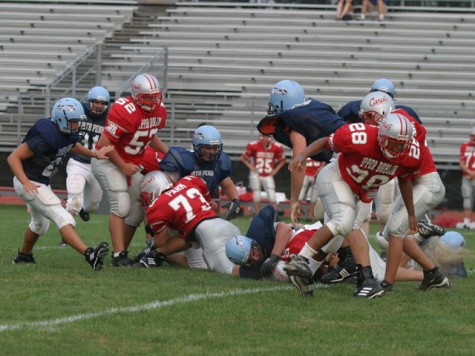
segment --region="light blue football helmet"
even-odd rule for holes
[[[389,95],[393,100],[394,98],[395,92],[395,88],[393,84],[389,79],[382,78],[375,81],[372,86],[370,92],[380,91],[385,93]]]
[[[197,157],[201,160],[207,163],[212,163],[218,160],[220,155],[222,151],[223,146],[220,132],[214,127],[210,125],[202,125],[195,130],[192,141],[194,151]],[[217,151],[214,153],[206,152],[202,149],[205,147],[210,148],[217,148]]]
[[[451,249],[458,250],[456,249],[461,249],[465,248],[465,240],[463,236],[459,233],[455,231],[449,231],[440,237],[440,242],[442,243]]]
[[[252,248],[255,247],[261,250],[261,248],[256,241],[252,239],[245,236],[233,236],[227,243],[225,251],[226,255],[230,261],[238,265],[245,266],[249,266],[249,260],[251,253]]]
[[[90,112],[97,115],[100,115],[105,112],[110,102],[110,95],[108,91],[108,90],[101,86],[97,86],[90,89],[86,97],[86,101],[88,102]],[[100,112],[96,107],[94,107],[92,101],[98,101],[106,103],[106,106],[100,108]]]
[[[277,114],[288,110],[295,106],[295,105],[303,103],[305,100],[305,95],[303,87],[298,83],[294,81],[290,80],[282,80],[275,84],[272,89],[270,94],[269,103],[268,114]]]
[[[67,134],[71,134],[76,132],[77,130],[73,131],[69,124],[70,121],[74,121],[85,120],[86,118],[83,107],[79,101],[73,98],[66,97],[59,100],[53,105],[52,113],[51,117],[51,121],[57,124],[62,132]]]

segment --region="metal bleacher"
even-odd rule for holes
[[[414,107],[427,127],[429,144],[439,167],[457,168],[459,144],[468,138],[469,129],[475,124],[475,65],[472,58],[475,53],[475,7],[456,12],[445,8],[390,6],[384,22],[380,22],[370,15],[363,21],[334,21],[335,6],[330,4],[268,4],[180,1],[154,15],[152,10],[142,29],[111,49],[104,63],[106,71],[102,84],[114,89],[126,74],[130,75],[161,48],[166,48],[168,53],[166,103],[169,113],[164,139],[168,144],[190,145],[193,130],[202,122],[213,124],[221,131],[228,152],[235,157],[242,152],[247,142],[256,137],[256,124],[266,112],[269,91],[273,84],[282,79],[294,79],[303,85],[307,94],[331,105],[337,110],[348,101],[362,99],[375,79],[382,77],[390,78],[396,86],[397,103]],[[76,22],[58,5],[34,6],[23,12],[0,6],[0,95],[7,97],[16,93],[3,94],[3,89],[15,83],[15,91],[25,91],[54,77],[54,71],[75,58],[92,41],[100,41],[121,29],[123,22],[137,16],[136,7],[129,2],[110,7],[104,0],[99,5],[78,5]],[[40,30],[29,43],[22,37],[29,36],[31,29]],[[80,14],[86,6],[96,6],[93,11],[87,10],[88,16]],[[37,42],[43,36],[51,37],[46,44]],[[58,39],[68,39],[62,48]],[[89,21],[86,26],[77,25],[83,21]],[[58,25],[65,29],[58,34]],[[39,11],[51,7],[56,10]]]
[[[475,122],[475,89],[472,84],[475,76],[473,57],[475,49],[475,12],[453,13],[432,11],[420,12],[389,11],[383,23],[370,18],[365,21],[334,21],[334,10],[310,5],[304,10],[296,5],[252,6],[248,4],[220,5],[213,3],[179,2],[138,38],[130,40],[145,47],[165,46],[169,49],[168,94],[170,99],[192,98],[201,99],[209,107],[189,113],[185,111],[181,123],[182,131],[187,127],[190,133],[199,122],[208,121],[222,130],[228,152],[239,153],[250,138],[256,135],[255,125],[266,112],[269,89],[274,83],[285,78],[297,80],[304,86],[307,96],[314,97],[331,105],[337,110],[348,101],[363,98],[374,80],[380,77],[390,78],[397,86],[397,102],[414,107],[428,128],[428,141],[439,167],[457,167],[459,144],[468,139],[467,131]]]

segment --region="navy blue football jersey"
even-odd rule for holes
[[[263,261],[270,257],[272,250],[274,246],[276,233],[274,224],[280,220],[276,211],[271,205],[267,205],[253,218],[246,234],[246,236],[256,241],[262,249]],[[262,278],[260,270],[260,266],[240,266],[240,277],[245,278],[258,279]]]
[[[49,185],[51,176],[53,175],[56,169],[72,147],[79,141],[79,134],[66,134],[62,133],[57,125],[48,118],[38,120],[28,132],[23,140],[35,154],[31,157],[22,161],[23,168],[27,176],[30,180]]]
[[[288,147],[292,148],[289,136],[289,129],[296,131],[304,136],[307,142],[307,146],[317,139],[328,136],[336,131],[340,127],[347,123],[339,116],[335,112],[331,106],[314,99],[310,99],[305,101],[302,105],[297,106],[278,115],[275,134],[273,135],[276,140]],[[313,159],[317,161],[323,161],[327,162],[331,159],[333,152],[329,150],[325,150],[320,153],[311,157]]]
[[[359,112],[362,100],[357,100],[355,101],[351,101],[346,104],[339,110],[337,114],[341,117],[347,122],[350,123],[361,122],[361,119],[359,117]],[[403,105],[396,105],[396,109],[402,109],[404,110],[421,124],[423,124],[416,112],[411,108],[407,106]]]
[[[82,103],[86,117],[86,120],[79,120],[79,127],[80,143],[87,148],[91,150],[94,148],[101,135],[104,128],[107,116],[108,110],[107,108],[101,115],[97,115],[90,112],[89,103]],[[71,152],[70,157],[74,159],[83,163],[90,163],[91,158],[76,154]]]
[[[194,152],[181,147],[171,147],[170,149],[160,162],[160,168],[166,172],[171,172],[178,171],[181,178],[188,175],[198,176],[202,178],[206,183],[210,192],[215,192],[221,182],[232,175],[232,167],[230,157],[222,151],[219,158],[216,163],[206,163],[199,161]]]

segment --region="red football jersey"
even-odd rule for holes
[[[471,170],[475,170],[475,144],[470,141],[463,143],[460,148],[460,161],[463,161],[467,167]],[[464,173],[465,177],[469,178],[469,176]]]
[[[403,115],[410,120],[412,124],[415,131],[415,139],[419,142],[421,154],[421,166],[418,174],[416,175],[419,176],[424,175],[430,173],[438,171],[434,162],[432,155],[426,141],[426,129],[415,119],[404,110],[402,109],[397,109],[392,113],[399,113]],[[415,148],[416,150],[419,148]]]
[[[131,96],[120,98],[114,102],[108,114],[105,128],[103,132],[113,142],[115,149],[125,162],[132,163],[139,165],[145,149],[156,134],[158,130],[164,127],[167,115],[166,108],[162,105],[158,106],[150,112],[146,112],[138,107]]]
[[[340,152],[338,159],[339,169],[343,178],[349,185],[354,193],[360,197],[361,201],[368,203],[373,200],[379,187],[385,184],[395,177],[404,180],[414,179],[418,172],[421,164],[421,155],[418,141],[413,138],[409,154],[401,157],[396,162],[387,159],[382,153],[377,138],[379,128],[361,123],[353,123],[341,127],[332,135],[328,138],[328,144],[329,148],[336,152]]]
[[[154,203],[147,208],[147,220],[154,232],[157,233],[167,227],[178,230],[180,237],[184,238],[188,236],[193,229],[203,220],[217,217],[213,209],[210,204],[211,198],[207,185],[200,177],[194,176],[186,176],[177,181],[173,188],[163,193],[156,199]]]
[[[242,156],[247,160],[253,157],[253,164],[256,168],[257,172],[260,176],[269,176],[272,171],[276,165],[276,163],[279,163],[285,159],[283,146],[279,143],[271,142],[269,148],[265,148],[261,142],[257,141],[254,141],[247,144],[246,150]]]
[[[317,173],[319,169],[323,166],[324,162],[314,160],[310,158],[307,158],[306,164],[306,168],[305,175],[310,177],[314,177]]]
[[[142,159],[141,163],[140,163],[143,168],[141,172],[144,175],[148,173],[153,171],[160,170],[160,162],[162,158],[166,155],[162,153],[149,146],[145,149]]]
[[[292,255],[298,255],[301,250],[304,246],[306,242],[308,242],[313,235],[318,229],[312,227],[311,229],[303,228],[305,229],[300,229],[293,231],[292,237],[283,253],[282,260],[286,261],[290,261]]]

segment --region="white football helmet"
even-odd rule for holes
[[[395,109],[395,105],[393,99],[386,93],[379,91],[368,93],[362,101],[360,106],[359,117],[364,123],[369,125],[378,126],[382,119],[382,118]]]
[[[154,171],[146,174],[142,179],[140,183],[140,195],[143,206],[146,208],[153,204],[154,201],[164,192],[168,190],[173,187],[173,183],[166,173],[159,171]]]
[[[160,89],[160,85],[157,79],[153,75],[147,74],[140,74],[133,79],[131,86],[131,93],[134,100],[137,105],[144,110],[148,112],[152,111],[157,105],[161,105],[162,99],[162,90]]]
[[[383,118],[378,128],[378,143],[383,154],[388,160],[393,160],[404,154],[407,154],[408,149],[413,136],[413,125],[404,115],[397,113],[390,113]]]

